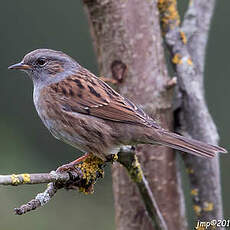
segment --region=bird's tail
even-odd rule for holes
[[[164,130],[160,130],[160,139],[158,142],[163,145],[185,152],[198,156],[205,157],[213,157],[218,153],[227,153],[227,152],[224,148],[217,146],[212,145],[199,141],[192,139],[190,139],[180,135]]]

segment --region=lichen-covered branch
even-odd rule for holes
[[[30,201],[26,204],[22,205],[18,208],[15,208],[14,210],[16,215],[21,215],[33,210],[37,209],[39,207],[43,206],[49,202],[50,200],[55,194],[58,190],[58,187],[54,184],[56,183],[49,183],[46,190],[44,192],[37,194],[35,198]]]
[[[192,57],[194,62],[197,67],[202,73],[203,75],[204,71],[206,52],[206,46],[208,39],[208,35],[210,27],[212,17],[215,6],[215,0],[204,1],[200,0],[199,1],[195,0],[197,1],[190,1],[189,6],[185,14],[184,19],[182,26],[182,30],[183,30],[187,37],[188,42],[187,46],[188,50]],[[203,82],[203,76],[200,80]]]
[[[216,145],[218,141],[218,134],[214,123],[208,110],[204,95],[203,78],[206,46],[211,19],[215,3],[215,0],[207,1],[198,0],[190,1],[182,26],[180,26],[178,17],[174,19],[177,14],[176,0],[158,0],[158,4],[161,16],[162,30],[167,45],[172,56],[172,61],[178,80],[178,90],[177,95],[180,101],[176,111],[176,116],[177,125],[176,129],[184,134],[205,142]],[[191,184],[191,193],[194,204],[194,208],[197,218],[203,221],[209,221],[213,219],[222,219],[222,210],[221,191],[219,173],[219,164],[218,157],[211,160],[202,159],[193,156],[185,155],[184,159],[187,169]]]
[[[72,168],[67,171],[61,171],[57,170],[49,173],[31,174],[26,173],[15,175],[17,174],[7,175],[0,175],[0,185],[11,185],[16,186],[26,184],[34,184],[49,183],[45,191],[39,194],[33,199],[19,208],[15,208],[15,213],[18,215],[24,214],[48,203],[58,190],[63,188],[68,189],[76,189],[87,194],[93,192],[93,187],[96,182],[98,178],[103,177],[103,167],[105,163],[100,159],[92,155],[88,155],[87,159],[77,164]]]
[[[140,164],[135,153],[134,149],[131,148],[130,150],[126,148],[122,148],[120,152],[118,154],[118,159],[117,161],[124,166],[127,170],[129,175],[133,181],[137,186],[140,193],[150,219],[155,230],[165,230],[169,229],[166,224],[157,204],[157,203],[154,197],[148,182],[145,177]]]
[[[53,182],[60,181],[68,181],[69,179],[69,174],[67,173],[58,173],[54,171],[53,171],[50,173],[29,174],[27,173],[21,174],[3,175],[0,175],[0,185],[13,185],[15,186],[25,184],[37,184]]]
[[[93,193],[93,187],[98,178],[102,177],[104,173],[103,168],[107,163],[116,161],[123,165],[127,170],[131,178],[137,185],[144,202],[145,207],[152,224],[156,230],[166,230],[168,229],[152,193],[148,183],[143,173],[134,151],[132,147],[127,146],[120,149],[119,154],[108,156],[107,162],[104,162],[100,159],[92,155],[90,155],[83,161],[77,164],[72,168],[67,171],[61,171],[57,170],[49,173],[32,174],[24,173],[25,174],[0,175],[0,185],[9,185],[16,186],[26,184],[35,184],[48,183],[48,185],[44,192],[37,194],[35,198],[18,208],[15,208],[15,214],[20,215],[24,214],[30,211],[34,210],[47,204],[59,189],[65,188],[66,189],[77,189],[81,192],[88,193]]]

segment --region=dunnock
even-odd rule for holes
[[[9,69],[19,69],[25,71],[32,79],[34,86],[34,104],[41,119],[45,125],[56,138],[65,142],[85,152],[92,153],[104,160],[106,155],[117,153],[120,147],[124,145],[147,144],[153,144],[164,145],[179,150],[199,156],[208,157],[212,157],[219,152],[228,152],[223,148],[208,144],[179,135],[163,129],[141,109],[126,98],[123,97],[109,86],[86,69],[81,66],[69,56],[61,52],[48,49],[38,49],[27,54],[20,63],[10,66]]]

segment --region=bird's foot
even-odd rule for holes
[[[81,163],[87,159],[89,157],[90,153],[86,153],[86,154],[81,157],[80,157],[73,161],[67,164],[61,165],[63,166],[58,167],[56,171],[58,172],[71,171],[75,170],[76,168],[75,166],[80,163]]]
[[[73,180],[64,187],[67,189],[74,189],[74,190],[78,188],[78,190],[86,194],[90,194],[93,193],[94,185],[96,182],[97,178],[102,178],[104,174],[104,170],[103,170],[105,163],[104,161],[93,154],[91,153],[87,153],[81,157],[67,164],[61,166],[55,171],[60,173],[65,172],[67,172],[70,176],[70,180]]]

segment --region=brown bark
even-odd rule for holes
[[[120,93],[143,107],[143,108],[150,116],[154,116],[158,115],[158,118],[164,128],[172,129],[172,91],[166,86],[169,79],[165,63],[158,17],[155,0],[143,1],[136,0],[128,1],[119,0],[115,1],[109,0],[84,0],[85,6],[89,19],[94,45],[98,59],[99,67],[102,75],[107,77],[112,75],[111,66],[114,63],[122,63],[126,68],[122,75],[122,78],[117,85]],[[158,147],[147,145],[140,145],[137,149],[137,153],[141,163],[144,172],[163,215],[170,230],[177,229],[185,229],[185,220],[182,202],[183,198],[177,177],[175,156],[172,150],[165,147]],[[153,228],[148,218],[136,186],[132,183],[125,170],[122,166],[116,164],[113,168],[113,183],[114,191],[117,229],[122,230],[145,229],[153,229]]]

